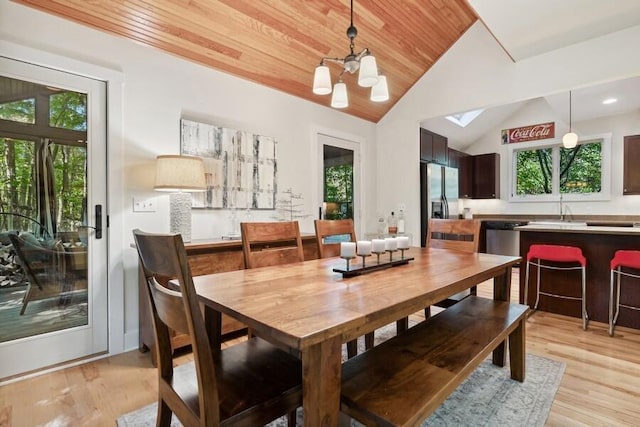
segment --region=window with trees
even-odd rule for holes
[[[606,164],[605,160],[609,145],[608,138],[600,137],[583,141],[574,148],[566,149],[560,145],[548,146],[529,146],[525,148],[513,148],[512,156],[513,162],[513,182],[512,199],[519,200],[528,200],[543,199],[547,196],[575,195],[577,201],[581,195],[589,197],[608,197],[606,190],[608,186]]]
[[[0,228],[28,230],[52,236],[59,231],[72,230],[85,221],[87,149],[87,94],[80,93],[0,76],[0,164],[0,212],[12,214],[0,216]]]
[[[353,190],[354,180],[353,157],[353,151],[336,147],[324,145],[324,201],[326,205],[325,219],[344,219],[353,218]]]

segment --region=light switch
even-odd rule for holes
[[[133,212],[155,212],[156,208],[155,203],[153,199],[141,199],[133,197]]]

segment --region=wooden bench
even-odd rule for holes
[[[387,426],[409,426],[418,425],[432,413],[485,358],[509,338],[509,347],[511,378],[523,382],[525,374],[525,322],[528,306],[471,296],[434,317],[413,327],[366,352],[343,363],[341,411],[366,425]],[[505,357],[494,357],[494,364],[503,365]]]

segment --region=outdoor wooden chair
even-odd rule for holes
[[[319,258],[326,258],[340,256],[340,241],[347,241],[356,242],[356,238],[354,224],[352,219],[344,219],[342,220],[315,220],[314,222]],[[352,340],[347,343],[347,352],[349,359],[357,354],[357,340]],[[365,347],[367,350],[373,347],[374,343],[374,332],[365,334]]]
[[[20,315],[24,314],[30,302],[52,298],[59,298],[58,305],[65,306],[71,302],[74,295],[87,290],[87,282],[86,275],[79,274],[72,268],[70,256],[60,241],[56,240],[41,242],[28,232],[20,234],[9,234],[8,236],[15,250],[16,256],[25,272],[25,276],[28,282],[27,289],[23,298]]]
[[[158,382],[158,426],[169,427],[172,413],[186,426],[198,426],[263,425],[287,413],[289,425],[295,425],[295,411],[302,403],[301,364],[299,360],[259,338],[252,338],[219,351],[214,356],[207,333],[189,268],[185,249],[180,235],[167,235],[149,234],[134,229],[134,237],[147,285],[146,287],[152,313],[157,350]],[[191,335],[194,360],[174,367],[170,337],[170,329]],[[179,287],[169,283],[173,279],[178,282]]]

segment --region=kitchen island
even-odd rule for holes
[[[608,323],[610,270],[610,262],[616,250],[640,250],[640,227],[591,226],[584,223],[554,221],[547,222],[533,222],[528,225],[516,228],[520,233],[520,254],[524,260],[531,244],[549,244],[575,246],[581,248],[587,260],[586,275],[586,303],[589,320]],[[541,273],[541,290],[580,297],[580,270],[564,271],[543,269]],[[538,310],[546,311],[581,318],[581,301],[568,300],[541,295]],[[640,286],[624,286],[625,280],[638,280],[624,277],[621,302],[640,307]],[[640,318],[638,312],[622,308],[616,325],[640,329]],[[537,268],[531,267],[528,301],[532,308],[535,303],[535,295]],[[522,262],[520,268],[520,303],[524,302],[526,262]]]

